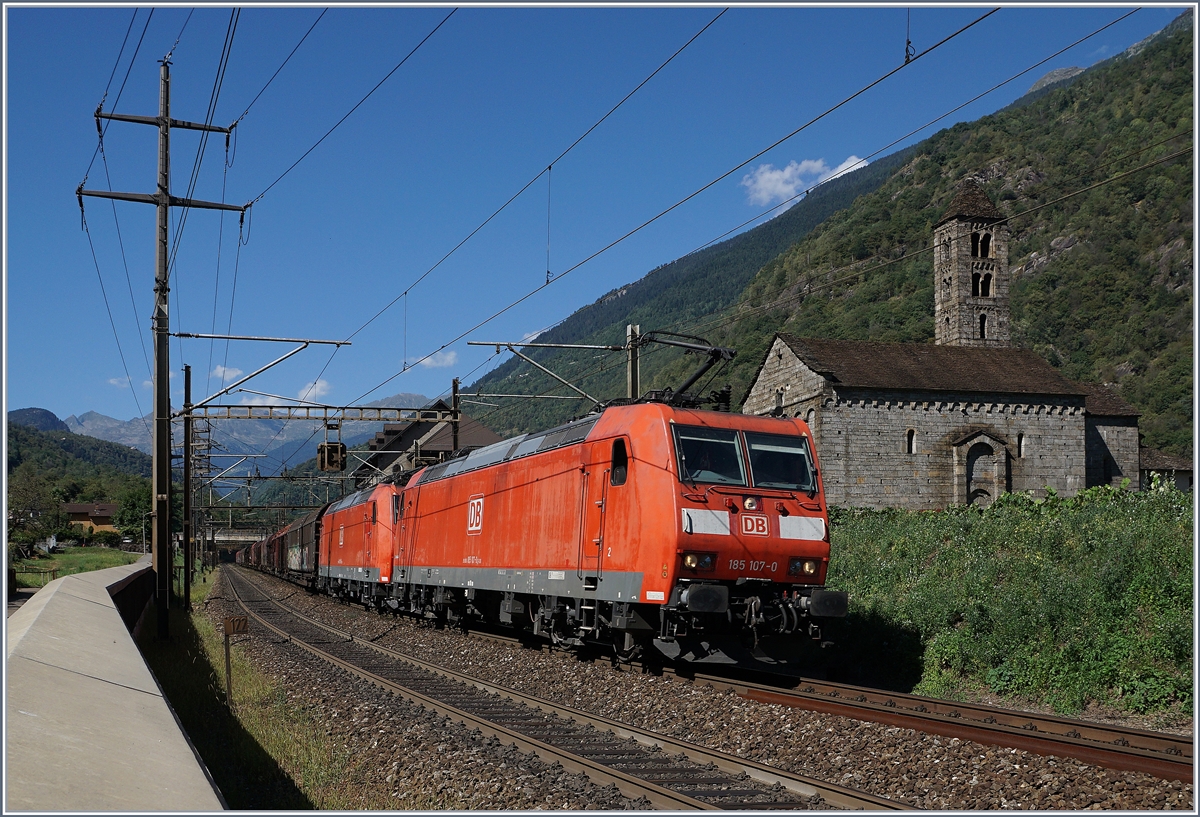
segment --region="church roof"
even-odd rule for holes
[[[1087,393],[1086,404],[1087,415],[1101,417],[1135,417],[1140,416],[1140,412],[1120,397],[1115,387],[1109,384],[1077,383]]]
[[[778,337],[811,369],[835,384],[850,388],[916,391],[994,393],[1081,396],[1088,394],[1083,388],[1065,378],[1047,362],[1031,351],[1014,348],[979,348],[910,343],[890,343],[803,338],[780,332]]]
[[[954,197],[951,201],[938,225],[954,218],[993,220],[1001,220],[1005,218],[975,180],[967,179],[960,186]]]

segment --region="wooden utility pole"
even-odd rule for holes
[[[184,412],[183,419],[184,429],[183,452],[183,537],[184,573],[183,579],[184,593],[184,609],[191,610],[190,595],[194,558],[193,535],[192,453],[193,445],[193,420],[191,412],[191,365],[184,365]]]
[[[627,398],[636,399],[641,396],[639,362],[639,353],[640,325],[627,325],[627,340],[626,344],[627,354]]]
[[[160,65],[160,103],[158,117],[95,113],[98,118],[152,125],[158,128],[158,185],[155,194],[123,193],[77,189],[77,196],[89,196],[153,204],[157,206],[155,302],[152,324],[154,344],[154,371],[153,375],[154,407],[152,476],[152,492],[154,513],[152,561],[156,572],[157,620],[157,637],[163,640],[169,639],[168,610],[171,584],[172,554],[170,531],[170,503],[171,485],[170,444],[171,422],[169,380],[169,207],[178,206],[245,212],[245,207],[170,196],[170,131],[172,127],[229,134],[232,129],[170,119],[170,63],[165,58]]]

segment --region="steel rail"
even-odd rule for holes
[[[259,625],[323,660],[339,668],[423,707],[462,723],[469,729],[478,729],[484,734],[514,745],[522,751],[535,754],[548,764],[557,762],[570,771],[585,774],[600,785],[613,784],[626,796],[634,799],[643,797],[657,807],[670,810],[717,810],[716,806],[672,791],[558,748],[434,699],[368,671],[298,638],[271,623],[248,606],[233,582],[228,582],[235,600]],[[303,619],[307,623],[348,639],[361,646],[376,646],[302,616],[289,609],[287,613]]]
[[[695,675],[694,681],[730,688],[748,700],[774,704],[903,727],[954,738],[1019,749],[1042,755],[1068,757],[1115,770],[1141,772],[1165,779],[1190,782],[1194,779],[1193,738],[1035,713],[996,708],[981,704],[961,703],[849,685],[802,679],[795,690],[713,676]]]
[[[676,739],[653,731],[645,730],[522,693],[517,690],[457,672],[381,646],[320,622],[275,599],[268,599],[272,604],[307,624],[385,656],[495,695],[509,698],[528,707],[610,732],[624,739],[632,739],[643,745],[682,755],[692,762],[702,765],[710,764],[727,773],[741,774],[766,785],[780,785],[789,791],[804,797],[819,796],[831,805],[847,809],[863,809],[875,811],[917,810],[911,805],[835,784],[807,777]],[[604,774],[613,774],[613,770],[601,765]],[[710,804],[696,801],[704,808],[715,808]],[[623,775],[634,781],[641,781],[638,777]],[[748,803],[749,809],[762,804]]]

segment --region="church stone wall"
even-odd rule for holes
[[[784,341],[776,338],[752,386],[743,403],[742,413],[768,416],[780,405],[785,415],[805,417],[805,413],[798,413],[800,404],[810,404],[815,397],[823,395],[826,391],[826,380],[802,362]]]
[[[1137,417],[1089,417],[1086,424],[1087,486],[1106,485],[1120,486],[1127,477],[1129,490],[1140,490],[1140,454]]]
[[[979,432],[1005,446],[997,453],[1002,475],[999,490],[1030,491],[1041,498],[1047,485],[1063,496],[1072,496],[1085,487],[1086,469],[1083,441],[1085,435],[1083,401],[1024,405],[1005,402],[998,394],[993,401],[982,395],[931,395],[927,393],[895,393],[883,399],[877,394],[831,393],[788,406],[788,415],[804,417],[810,409],[815,410],[814,437],[828,503],[848,507],[895,507],[916,510],[942,509],[965,500],[961,495],[963,475],[956,472],[956,443]]]

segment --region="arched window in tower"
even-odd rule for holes
[[[980,257],[991,257],[990,247],[991,239],[991,234],[987,233],[983,233],[980,240]]]
[[[972,297],[979,297],[981,293],[981,275],[978,271],[972,274]]]
[[[905,448],[905,454],[916,454],[915,437],[915,429],[908,429],[906,433]]]
[[[987,273],[982,276],[979,289],[979,295],[983,297],[990,297],[991,293],[992,273]]]
[[[980,253],[980,234],[977,232],[971,234],[971,257],[979,257]]]
[[[987,321],[987,314],[979,314],[979,339],[986,339]]]
[[[951,291],[951,279],[946,277],[943,281],[944,290],[948,298]]]

